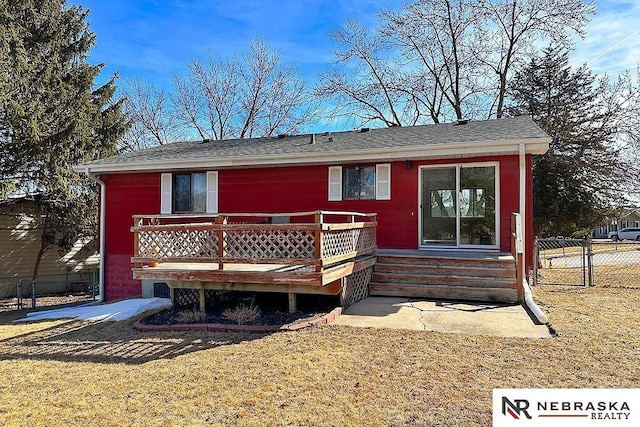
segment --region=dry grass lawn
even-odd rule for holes
[[[533,387],[640,387],[640,288],[599,287],[588,289],[551,286],[536,288],[534,296],[550,317],[558,337],[546,339],[518,339],[408,331],[362,329],[328,326],[271,335],[246,335],[215,333],[145,333],[134,331],[130,322],[89,324],[72,320],[29,324],[10,324],[17,314],[0,312],[0,425],[9,426],[196,426],[223,425],[394,426],[398,425],[490,426],[492,388]]]

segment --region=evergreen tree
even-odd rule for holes
[[[604,221],[625,199],[624,187],[628,170],[616,144],[616,118],[619,111],[608,91],[610,87],[603,81],[597,81],[585,66],[573,70],[568,64],[568,53],[556,48],[546,48],[540,57],[534,59],[516,75],[511,84],[510,93],[515,105],[511,107],[511,114],[529,114],[552,138],[549,151],[544,155],[535,157],[533,167],[534,191],[534,221],[536,233],[543,235],[569,235],[578,231],[593,229]]]
[[[39,256],[34,262],[33,280],[37,277],[40,259],[46,250],[54,246],[68,250],[78,238],[95,233],[96,205],[95,185],[71,170],[71,166],[115,153],[116,142],[126,130],[127,124],[122,114],[120,103],[114,101],[115,76],[101,86],[94,84],[103,66],[87,64],[88,52],[94,46],[96,37],[89,29],[86,19],[88,12],[79,6],[67,6],[65,0],[0,0],[0,76],[3,95],[0,99],[0,197],[6,197],[10,192],[31,195],[38,203],[42,220],[41,246]]]

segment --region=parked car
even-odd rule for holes
[[[640,228],[635,227],[630,227],[628,228],[624,228],[620,230],[608,233],[608,237],[612,240],[616,241],[619,240],[635,240],[640,241]]]

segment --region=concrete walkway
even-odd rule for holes
[[[368,297],[350,306],[333,324],[360,327],[364,327],[421,330],[455,333],[477,334],[507,337],[546,338],[551,336],[546,325],[537,325],[521,305],[511,305],[484,303],[433,301],[394,297]]]
[[[28,313],[26,318],[16,320],[15,322],[21,322],[47,320],[69,318],[74,319],[94,321],[118,321],[128,319],[149,310],[155,310],[165,308],[171,306],[171,301],[167,298],[134,298],[111,303],[101,304],[87,304],[79,306],[39,311]]]

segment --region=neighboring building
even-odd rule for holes
[[[613,220],[609,223],[596,228],[593,233],[593,238],[608,238],[608,234],[613,231],[617,231],[629,227],[640,228],[640,209],[629,208],[624,210],[620,218]]]
[[[0,298],[15,297],[18,280],[22,280],[26,289],[31,281],[36,258],[40,248],[41,234],[40,214],[33,199],[28,197],[21,197],[0,201]],[[37,294],[69,292],[83,290],[91,280],[91,274],[97,272],[99,264],[99,259],[93,240],[78,241],[70,251],[61,254],[57,247],[50,248],[42,257],[37,284]]]
[[[76,169],[104,182],[104,291],[106,300],[143,295],[141,281],[132,278],[134,250],[133,215],[173,215],[174,222],[184,215],[226,213],[278,213],[322,210],[377,213],[377,246],[381,249],[438,251],[453,256],[458,253],[496,254],[511,252],[511,213],[521,212],[524,220],[527,272],[532,266],[533,233],[532,216],[532,156],[547,152],[550,139],[528,116],[494,120],[350,131],[344,132],[219,141],[178,142],[78,165]]]

